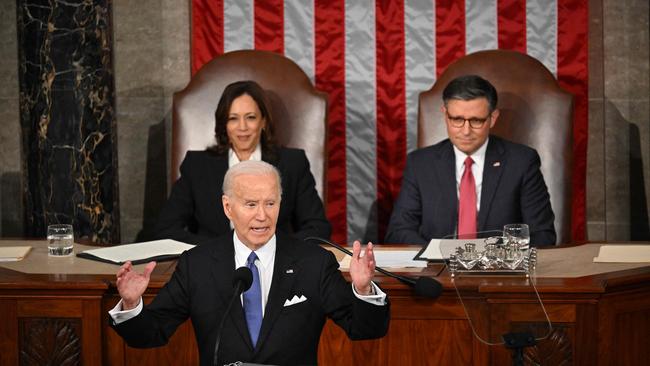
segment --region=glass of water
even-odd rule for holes
[[[527,224],[519,224],[510,224],[504,225],[503,234],[507,239],[508,243],[515,245],[520,251],[529,250],[530,236],[529,228]]]
[[[72,225],[66,224],[53,224],[48,226],[47,230],[48,250],[48,254],[51,256],[67,256],[73,254],[73,247],[74,237]]]

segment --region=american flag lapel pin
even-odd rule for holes
[[[492,166],[495,167],[500,167],[501,163],[498,161],[496,162],[494,162]]]

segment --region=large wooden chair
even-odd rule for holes
[[[223,91],[228,84],[241,80],[253,80],[259,83],[266,91],[270,100],[270,107],[276,126],[276,138],[281,145],[304,149],[309,160],[312,173],[315,179],[318,193],[325,203],[325,191],[327,95],[316,90],[308,77],[297,64],[281,55],[272,52],[252,50],[240,50],[226,53],[205,64],[192,78],[186,88],[174,94],[173,103],[171,177],[173,182],[178,178],[180,164],[188,150],[202,150],[215,143],[214,132],[214,114],[219,100]]]
[[[550,193],[552,207],[555,214],[555,226],[558,237],[558,243],[569,243],[571,239],[571,175],[573,158],[572,149],[572,125],[573,99],[572,95],[561,89],[551,72],[541,63],[534,58],[518,52],[501,50],[490,50],[469,54],[450,65],[437,80],[431,89],[420,94],[418,116],[418,147],[427,146],[448,138],[441,109],[443,88],[454,78],[466,74],[477,74],[490,81],[498,91],[500,115],[492,133],[506,139],[533,147],[538,151],[542,164],[541,169]]]

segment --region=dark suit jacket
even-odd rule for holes
[[[225,215],[222,204],[222,187],[225,174],[228,169],[228,156],[206,151],[188,151],[180,168],[181,176],[174,185],[169,198],[160,214],[155,227],[155,237],[161,239],[168,238],[195,244],[210,240],[230,231],[229,221]],[[282,195],[281,206],[276,229],[289,233],[300,239],[311,236],[330,238],[331,227],[325,216],[324,208],[315,188],[315,181],[310,170],[309,163],[303,150],[287,148],[279,148],[277,160],[268,162],[274,165],[280,172],[282,180]]]
[[[278,234],[273,277],[257,346],[253,350],[240,300],[236,301],[224,326],[219,351],[220,364],[239,361],[281,365],[304,364],[316,364],[319,338],[327,316],[343,328],[351,339],[365,339],[382,337],[387,332],[389,321],[389,305],[377,306],[358,299],[353,295],[350,283],[346,282],[338,269],[338,265],[333,254],[313,244],[298,242],[286,235]],[[192,321],[199,350],[201,365],[212,365],[217,330],[227,304],[233,293],[232,281],[235,268],[232,233],[219,237],[215,242],[198,246],[182,255],[172,277],[152,302],[136,317],[117,325],[108,317],[111,324],[131,347],[152,347],[164,345],[177,327],[189,317]],[[306,301],[284,308],[284,301],[295,296],[306,296]]]
[[[554,225],[554,217],[547,188],[540,170],[540,158],[536,151],[529,147],[504,140],[495,136],[490,136],[486,152],[477,231],[502,230],[505,224],[514,223],[525,223],[529,225],[531,236],[531,245],[555,244],[556,236]],[[401,190],[392,213],[385,241],[389,243],[426,243],[433,238],[441,238],[456,232],[458,215],[458,200],[455,173],[455,156],[452,143],[447,139],[438,144],[417,150],[408,155]]]

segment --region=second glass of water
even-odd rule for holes
[[[509,224],[505,225],[503,230],[503,234],[507,239],[509,244],[515,244],[519,250],[528,250],[530,241],[530,234],[528,225],[526,224],[516,223],[518,224]]]
[[[51,256],[67,256],[73,254],[73,247],[74,237],[72,225],[66,224],[54,224],[48,226],[47,230],[48,250],[48,254]]]

